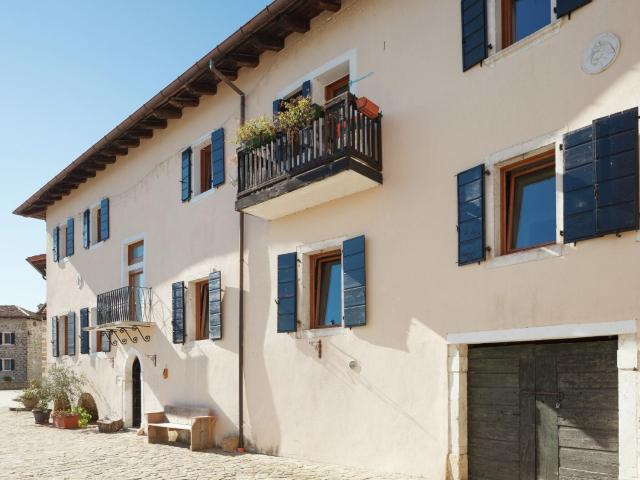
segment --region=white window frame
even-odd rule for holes
[[[506,0],[492,0],[487,2],[487,43],[493,47],[488,50],[488,57],[483,63],[490,65],[512,52],[517,51],[531,45],[536,44],[545,39],[555,34],[564,22],[564,17],[559,19],[554,11],[558,0],[550,0],[551,16],[551,20],[549,24],[534,32],[528,36],[506,47],[502,47],[502,2]]]
[[[15,342],[11,342],[11,334],[16,332],[1,332],[2,338],[2,344],[0,345],[15,345]],[[8,337],[8,341],[7,339]]]
[[[148,251],[147,237],[146,233],[141,233],[122,240],[121,245],[121,287],[128,286],[129,276],[129,272],[136,270],[142,270],[143,274],[143,286],[147,286],[147,276],[146,263]],[[130,245],[140,242],[142,240],[144,250],[143,257],[143,261],[132,265],[128,265],[128,249]]]
[[[15,371],[15,359],[11,358],[1,358],[0,361],[0,371],[5,372],[11,372]],[[12,361],[14,362],[14,370],[8,369],[5,368],[6,362],[9,362]],[[10,363],[8,366],[10,367]]]
[[[563,165],[563,152],[560,147],[566,129],[548,133],[489,155],[484,162],[486,170],[491,173],[485,180],[486,243],[490,250],[487,254],[487,260],[484,264],[485,268],[494,268],[551,258],[561,257],[564,253],[566,247],[560,234],[564,227],[563,222],[563,187],[562,183]],[[501,180],[500,169],[509,164],[548,150],[552,145],[554,149],[556,174],[556,240],[555,244],[507,254],[501,254]]]
[[[312,294],[310,284],[311,263],[310,260],[313,255],[338,250],[342,253],[343,242],[350,237],[345,236],[306,245],[298,246],[296,252],[298,261],[297,266],[297,318],[301,324],[301,329],[298,331],[303,338],[312,338],[337,335],[343,334],[349,330],[344,327],[344,298],[341,299],[342,303],[342,311],[341,322],[340,326],[311,329],[311,318],[310,311]],[[342,284],[343,278],[341,274],[341,295],[344,296],[344,289]]]
[[[358,82],[350,83],[357,78],[357,49],[351,49],[338,56],[306,74],[279,91],[276,98],[284,99],[289,97],[299,91],[303,83],[308,80],[311,81],[312,89],[312,102],[322,105],[327,101],[324,97],[325,87],[348,74],[350,79],[349,91],[354,94],[357,94]]]
[[[191,202],[195,200],[208,195],[215,191],[218,187],[211,186],[207,191],[200,191],[201,158],[201,150],[206,147],[211,145],[211,132],[197,139],[191,146],[192,152],[191,172],[192,194]]]
[[[101,207],[101,203],[99,200],[98,202],[91,204],[88,208],[90,212],[89,226],[90,234],[90,242],[89,249],[96,248],[103,244],[106,240],[104,239],[97,241],[100,226],[98,223],[98,212]],[[82,220],[84,223],[84,215]],[[81,226],[84,228],[84,225]]]

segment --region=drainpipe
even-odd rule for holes
[[[244,212],[240,211],[239,214],[239,294],[238,317],[238,339],[239,343],[238,348],[238,373],[239,377],[238,390],[238,406],[239,404],[238,419],[239,430],[238,449],[239,452],[244,452],[244,442],[243,411],[244,407],[243,394],[244,348],[244,306],[243,302],[244,290]],[[240,126],[244,125],[245,121],[245,94],[230,80],[216,68],[212,59],[209,60],[209,69],[213,73],[236,93],[240,96]]]

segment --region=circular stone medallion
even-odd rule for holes
[[[582,70],[588,74],[596,74],[600,73],[609,67],[615,60],[620,49],[620,40],[615,34],[607,32],[598,35],[592,39],[582,53]]]

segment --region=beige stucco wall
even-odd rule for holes
[[[457,267],[455,174],[496,156],[513,146],[544,137],[560,141],[562,132],[586,125],[596,118],[640,104],[638,2],[599,0],[575,12],[533,45],[501,54],[501,59],[462,74],[460,54],[460,7],[458,2],[348,0],[337,14],[317,17],[309,33],[288,36],[283,52],[262,54],[259,68],[241,70],[237,85],[247,93],[247,118],[270,113],[272,101],[288,84],[353,49],[357,76],[374,73],[357,84],[356,93],[372,99],[383,108],[383,186],[271,222],[246,218],[246,275],[245,424],[248,445],[262,452],[445,478],[449,425],[446,334],[473,331],[637,319],[640,258],[636,232],[587,241],[557,250],[561,253],[535,262],[518,255],[505,264],[492,259],[480,265]],[[222,125],[229,140],[238,121],[238,98],[223,85],[215,97],[203,97],[198,108],[184,110],[183,119],[169,121],[169,126],[48,210],[47,233],[73,213],[76,219],[76,255],[56,266],[47,254],[49,316],[95,305],[95,294],[123,285],[121,261],[125,239],[144,234],[146,284],[154,289],[156,321],[149,344],[137,343],[144,371],[144,409],[149,412],[169,403],[208,404],[218,417],[216,440],[237,428],[237,383],[238,215],[233,209],[236,176],[233,144],[227,145],[227,183],[216,192],[185,205],[180,201],[180,151]],[[363,233],[367,240],[367,326],[322,339],[322,360],[309,340],[276,332],[276,256],[304,245]],[[171,344],[170,283],[205,276],[212,268],[223,271],[223,340]],[[99,355],[62,360],[79,364],[88,375],[102,414],[122,415],[127,348],[117,347],[113,362]],[[601,75],[587,76],[580,69],[580,51],[594,35],[608,30],[619,36],[623,45],[617,61]],[[88,252],[81,247],[81,211],[106,196],[111,200],[111,238]],[[495,228],[488,224],[487,243],[497,252]],[[156,368],[145,355],[157,354]],[[351,359],[359,362],[356,370],[347,367]],[[496,208],[490,198],[486,211]],[[167,381],[160,373],[169,368]]]

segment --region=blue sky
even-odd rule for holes
[[[0,128],[0,249],[3,259],[0,265],[0,304],[16,304],[32,310],[46,299],[45,283],[24,258],[45,251],[45,222],[16,216],[10,213],[40,187],[121,121],[266,5],[268,0],[237,0],[230,2],[219,0],[92,0],[36,1],[22,0],[18,2],[0,1]]]

